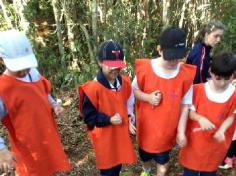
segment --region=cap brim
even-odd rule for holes
[[[186,55],[186,53],[185,48],[173,48],[169,49],[163,49],[163,56],[165,60],[169,60],[180,59],[184,58]]]
[[[35,55],[32,53],[33,54],[29,54],[29,55],[16,58],[7,58],[9,59],[3,58],[4,63],[9,70],[15,72],[26,69],[31,68],[37,67],[38,65]]]
[[[125,62],[120,60],[115,61],[113,60],[106,60],[102,62],[103,64],[109,67],[114,68],[125,68],[126,66]]]

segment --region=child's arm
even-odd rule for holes
[[[201,130],[211,130],[215,128],[215,125],[209,120],[205,117],[199,114],[198,113],[191,109],[189,113],[190,119],[194,120],[194,121],[198,122],[201,128]]]
[[[48,99],[53,109],[53,110],[57,116],[63,116],[64,114],[64,109],[61,105],[61,102],[57,101],[53,98],[51,94],[48,94]]]
[[[0,149],[0,171],[7,173],[9,171],[14,168],[14,158],[12,154],[7,148],[2,148],[4,149]]]
[[[133,111],[134,113],[134,96],[133,91],[132,89],[131,94],[127,102],[128,115],[129,121],[129,130],[132,135],[135,135],[136,133],[136,127],[135,123],[136,125],[136,121]]]
[[[177,133],[177,137],[176,139],[177,143],[180,147],[184,147],[187,143],[187,139],[185,133],[186,127],[188,116],[189,110],[188,105],[182,105],[181,113],[180,115],[180,119],[178,124]]]
[[[160,104],[161,100],[161,94],[159,90],[157,90],[149,94],[145,93],[138,89],[134,90],[135,99],[136,97],[137,99],[142,101],[147,102],[151,105],[156,106]]]
[[[89,130],[93,130],[95,126],[98,127],[104,127],[112,124],[113,125],[118,125],[122,123],[122,120],[119,114],[117,113],[115,114],[111,117],[103,113],[98,112],[96,108],[93,105],[87,96],[85,94],[83,101],[83,107],[84,121],[86,124]]]
[[[149,94],[144,92],[140,90],[138,85],[137,78],[135,77],[132,83],[132,87],[134,92],[135,99],[136,98],[141,101],[147,102],[153,106],[156,106],[160,104],[162,96],[161,97],[161,92],[158,90],[155,91]]]
[[[235,114],[230,115],[228,118],[226,118],[219,128],[214,135],[214,138],[219,142],[225,141],[225,133],[227,129],[231,126],[234,120]]]
[[[0,137],[0,171],[7,172],[14,167],[14,161],[12,153],[10,152],[5,144],[4,139]],[[0,119],[3,119],[7,114],[7,110],[0,96]]]

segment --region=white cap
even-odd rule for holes
[[[38,64],[35,56],[32,50],[31,44],[25,34],[19,31],[15,30],[5,30],[7,31],[0,32],[0,56],[3,59],[4,63],[9,70],[14,72],[22,70],[29,68],[33,68],[38,66]]]

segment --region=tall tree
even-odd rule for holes
[[[62,15],[60,3],[58,0],[52,0],[52,3],[54,14],[56,25],[56,29],[58,42],[58,46],[61,59],[61,64],[64,68],[65,66],[64,58],[65,54],[63,41],[62,31],[62,27],[61,23],[62,19]]]
[[[10,19],[7,14],[7,12],[4,4],[2,0],[0,0],[0,5],[2,9],[4,18],[7,23],[7,27],[10,28],[14,27],[13,26]]]

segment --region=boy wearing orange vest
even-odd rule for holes
[[[205,83],[194,85],[193,90],[193,103],[189,115],[189,119],[186,124],[180,124],[184,129],[186,125],[187,145],[180,150],[180,162],[184,167],[184,176],[216,176],[217,168],[225,156],[232,140],[236,124],[235,120],[236,98],[236,94],[235,87],[231,84],[236,67],[236,59],[232,53],[226,52],[222,52],[214,57],[209,71],[212,79]]]
[[[9,31],[0,32],[0,56],[1,61],[6,67],[6,69],[0,77],[0,118],[7,129],[9,134],[9,139],[11,147],[11,152],[5,147],[3,139],[0,140],[0,169],[6,172],[15,167],[15,175],[24,176],[52,176],[54,173],[59,172],[69,171],[70,167],[69,162],[64,152],[52,112],[52,107],[56,115],[61,115],[63,112],[63,108],[57,104],[50,94],[51,86],[49,81],[38,73],[35,67],[37,67],[37,61],[27,38],[24,34],[16,30],[7,30]]]
[[[132,134],[135,134],[135,128],[131,121],[133,117],[133,104],[134,98],[132,92],[131,83],[128,77],[120,75],[120,70],[126,66],[124,60],[124,54],[122,49],[118,43],[111,40],[107,40],[101,44],[98,59],[98,63],[101,68],[93,81],[90,81],[79,87],[81,111],[84,117],[84,120],[88,128],[88,134],[93,145],[96,157],[96,165],[100,172],[101,176],[119,176],[122,164],[130,164],[135,162],[136,158],[132,143],[129,134],[129,129]]]
[[[137,128],[139,150],[139,154],[144,166],[144,170],[141,174],[141,176],[149,176],[151,169],[151,160],[155,160],[157,164],[157,176],[163,176],[166,174],[169,157],[169,153],[174,145],[175,147],[177,131],[178,133],[177,138],[178,142],[181,146],[185,144],[185,137],[178,129],[178,122],[187,118],[188,110],[188,105],[192,103],[192,84],[194,77],[196,68],[193,66],[185,64],[180,64],[181,59],[185,57],[185,33],[180,28],[170,27],[163,31],[160,37],[160,46],[159,51],[160,57],[155,59],[137,59],[135,63],[136,67],[136,76],[134,79],[133,84],[134,94],[137,100],[136,104]]]

